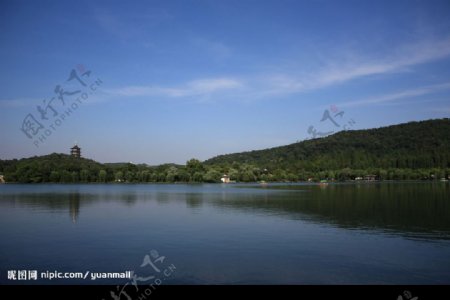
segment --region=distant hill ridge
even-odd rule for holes
[[[246,163],[270,169],[279,168],[286,170],[335,170],[345,168],[359,169],[374,168],[409,168],[413,169],[424,168],[450,168],[450,118],[413,122],[372,129],[342,131],[327,137],[309,140],[283,146],[268,149],[222,155],[206,160],[204,164],[219,164]]]
[[[94,160],[56,153],[28,158],[8,160],[0,160],[0,175],[4,175],[5,182],[35,183],[46,182],[76,183],[95,182],[101,183],[110,182],[219,182],[224,173],[232,180],[243,182],[266,181],[287,181],[331,179],[346,180],[372,174],[378,179],[437,179],[450,177],[450,118],[442,119],[413,122],[374,129],[347,131],[342,131],[330,136],[273,148],[218,156],[202,162],[195,159],[189,160],[186,165],[166,164],[151,166],[144,164],[122,163],[99,163]]]

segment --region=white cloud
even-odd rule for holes
[[[413,89],[406,90],[394,93],[384,95],[375,97],[371,97],[366,99],[355,101],[344,102],[339,104],[339,107],[361,106],[389,102],[405,98],[408,98],[425,95],[441,91],[450,89],[450,83],[444,83],[442,84],[430,85]]]
[[[307,73],[276,73],[258,74],[236,77],[223,77],[204,79],[198,79],[175,85],[127,86],[106,90],[103,98],[110,99],[116,97],[166,97],[171,98],[194,97],[198,100],[209,100],[220,97],[231,97],[245,101],[252,101],[260,99],[268,99],[280,96],[293,94],[321,89],[369,76],[408,71],[413,67],[417,65],[441,59],[450,56],[450,38],[434,41],[429,40],[402,46],[392,50],[390,55],[380,59],[364,58],[346,53],[342,63],[336,58],[326,63],[321,69]],[[423,87],[372,98],[344,103],[345,106],[365,105],[396,100],[401,98],[418,96],[431,93],[440,90],[448,89],[448,83]]]
[[[289,74],[278,74],[268,77],[264,85],[271,88],[271,94],[277,93],[281,94],[302,92],[303,91],[314,90],[368,76],[404,71],[413,66],[433,61],[444,58],[450,55],[450,37],[439,41],[426,41],[415,44],[407,45],[400,47],[389,56],[379,60],[368,58],[364,59],[358,58],[349,61],[348,59],[343,63],[330,62],[325,64],[325,67],[315,72],[301,75]]]
[[[236,91],[243,87],[243,83],[237,79],[229,78],[212,78],[208,79],[202,79],[190,81],[184,84],[173,86],[128,86],[112,89],[103,89],[99,90],[84,103],[89,104],[93,104],[102,103],[113,100],[119,97],[166,97],[171,98],[196,97],[196,101],[207,101],[214,96],[223,96],[225,92]],[[19,107],[34,106],[42,103],[42,99],[22,98],[14,99],[0,99],[0,107],[19,108]]]
[[[242,87],[242,83],[236,79],[228,78],[215,78],[211,79],[203,79],[191,81],[185,84],[173,87],[151,86],[130,86],[106,91],[107,93],[113,96],[127,96],[132,97],[151,96],[180,97],[203,96],[207,96],[219,91],[232,90]]]
[[[218,90],[228,89],[232,89],[240,87],[241,83],[237,80],[224,78],[217,79],[206,79],[193,81],[189,83],[187,89],[185,89],[185,93],[209,93],[214,92]]]

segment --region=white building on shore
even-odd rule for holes
[[[221,178],[222,183],[230,183],[230,177],[228,175],[224,174]]]

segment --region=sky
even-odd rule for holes
[[[127,162],[151,164],[176,163],[183,164],[191,158],[205,160],[217,155],[280,146],[341,131],[374,128],[406,122],[450,117],[450,1],[425,0],[353,1],[287,1],[214,0],[206,1],[0,1],[0,159],[20,158],[53,153],[68,153],[75,142],[82,148],[82,156],[101,162]]]

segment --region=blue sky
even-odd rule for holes
[[[19,158],[58,152],[67,153],[75,141],[81,146],[83,156],[102,162],[131,161],[137,163],[159,164],[168,162],[183,163],[193,157],[203,160],[221,154],[272,147],[312,138],[312,127],[316,133],[334,132],[345,129],[366,129],[411,121],[450,117],[450,1],[249,1],[234,1],[0,1],[0,83],[1,159]],[[72,69],[87,86],[83,86],[76,80],[68,80]],[[64,104],[55,91],[57,84],[62,87]],[[329,118],[321,121],[326,109],[337,126]],[[71,105],[77,108],[61,119]],[[38,107],[47,108],[45,116],[39,113]],[[55,112],[45,106],[50,103]]]

